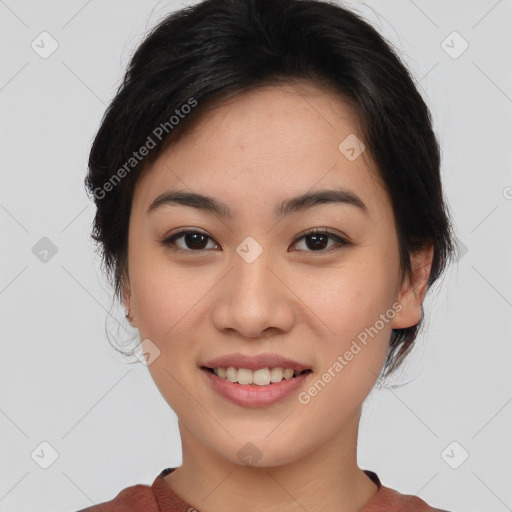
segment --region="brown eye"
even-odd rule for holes
[[[338,235],[326,231],[318,230],[313,230],[298,238],[294,245],[298,243],[299,240],[304,240],[306,249],[297,249],[299,250],[309,252],[328,252],[340,246],[349,245],[348,241]],[[329,247],[329,240],[336,242]]]
[[[161,242],[163,245],[177,251],[186,252],[201,252],[207,248],[208,241],[213,239],[204,233],[199,231],[189,230],[181,231],[167,238]],[[176,242],[181,239],[184,239],[179,243]]]

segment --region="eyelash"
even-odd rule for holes
[[[329,248],[316,251],[310,250],[298,250],[304,252],[325,254],[338,249],[344,246],[350,245],[350,242],[344,238],[328,231],[322,228],[316,228],[305,233],[295,240],[294,244],[303,239],[315,235],[324,235],[331,239],[336,241],[338,245],[333,246]],[[200,254],[207,251],[206,249],[195,250],[191,249],[183,249],[177,246],[175,242],[178,239],[188,234],[197,234],[202,235],[213,241],[213,238],[203,232],[198,230],[187,229],[178,232],[166,238],[160,242],[163,246],[175,252],[184,253],[196,253]]]

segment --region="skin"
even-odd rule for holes
[[[239,95],[213,108],[194,129],[163,153],[135,188],[129,227],[128,270],[124,286],[124,301],[142,340],[150,339],[161,353],[148,367],[157,388],[178,417],[183,453],[183,465],[165,478],[168,485],[187,502],[203,512],[260,511],[359,511],[377,493],[377,487],[357,466],[357,436],[362,404],[372,389],[383,365],[392,329],[413,326],[419,322],[432,258],[431,245],[413,257],[414,278],[400,280],[398,242],[391,202],[376,176],[368,151],[352,162],[337,147],[350,134],[357,133],[355,119],[347,104],[330,92],[304,84],[295,86],[270,86]],[[274,352],[307,364],[313,371],[306,388],[348,350],[357,335],[375,323],[396,302],[403,307],[307,405],[299,403],[296,392],[271,406],[253,409],[233,404],[214,392],[198,367],[209,359],[236,352],[251,354]],[[347,204],[324,204],[277,219],[273,210],[280,201],[312,190],[343,187],[357,194],[368,207],[368,215]],[[165,190],[182,190],[211,196],[229,205],[234,218],[228,219],[184,205],[165,205],[147,214],[150,203]],[[199,252],[183,236],[175,242],[186,252],[178,253],[160,243],[180,228],[194,228],[209,235]],[[327,238],[325,248],[317,249],[303,233],[313,228],[324,228],[351,241],[347,246]],[[250,265],[236,253],[236,247],[249,235],[261,245],[263,253]],[[243,465],[236,453],[250,441],[262,456],[255,467]]]

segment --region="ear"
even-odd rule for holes
[[[394,317],[392,324],[392,329],[401,329],[414,326],[420,322],[422,313],[421,308],[427,289],[428,280],[431,269],[434,249],[431,242],[424,244],[423,248],[411,255],[412,277],[405,277],[398,295],[397,300],[403,307]]]

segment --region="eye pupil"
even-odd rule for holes
[[[322,249],[326,247],[328,237],[324,235],[320,234],[314,234],[316,235],[311,235],[307,237],[307,239],[312,240],[316,240],[316,243],[315,241],[311,247],[308,243],[307,245],[311,248]],[[320,244],[318,239],[322,239],[324,240],[320,240]]]
[[[188,248],[195,249],[203,249],[206,244],[208,236],[198,233],[189,233],[185,235],[184,234],[186,244]],[[200,246],[198,247],[193,244],[199,244]]]

